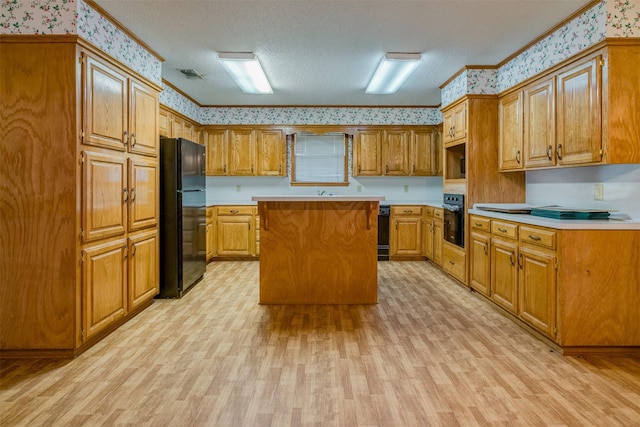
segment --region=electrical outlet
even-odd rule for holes
[[[241,185],[236,185],[236,192],[239,193],[241,192]]]
[[[595,184],[594,187],[594,200],[603,201],[604,199],[604,184]]]
[[[403,188],[404,188],[404,192],[407,193],[409,191],[409,187],[408,185],[404,185]]]
[[[359,194],[362,190],[362,186],[361,185],[357,185],[357,190],[356,190]]]

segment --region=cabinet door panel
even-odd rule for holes
[[[488,234],[471,232],[470,237],[470,274],[469,283],[472,288],[486,296],[490,296],[491,288],[491,282],[490,245],[490,238]]]
[[[556,160],[555,149],[556,145],[555,138],[555,114],[554,105],[555,99],[554,86],[555,79],[551,77],[524,88],[524,112],[525,116],[524,127],[524,161],[525,167],[532,167],[553,166]]]
[[[129,230],[136,230],[157,225],[158,224],[159,210],[158,188],[159,184],[159,172],[157,162],[140,160],[129,159]]]
[[[409,173],[408,159],[409,153],[409,131],[385,131],[385,139],[382,145],[382,156],[385,175],[408,175]]]
[[[251,216],[238,216],[234,217],[218,217],[218,247],[217,256],[247,256],[252,254]]]
[[[437,175],[437,153],[439,152],[436,147],[437,143],[437,138],[434,137],[434,131],[428,130],[430,131],[415,131],[413,134],[413,138],[411,158],[412,159],[411,172],[413,175],[420,176],[428,176]]]
[[[127,290],[126,285],[127,277],[126,270],[127,246],[124,238],[111,243],[83,250],[83,311],[83,322],[86,338],[90,338],[106,328],[114,322],[124,317],[127,312]]]
[[[410,217],[406,218],[400,217],[394,220],[395,233],[392,233],[394,238],[392,240],[391,255],[422,255],[422,222],[421,218]]]
[[[124,151],[128,142],[128,137],[125,133],[127,129],[127,118],[128,114],[127,103],[128,96],[127,92],[128,82],[126,77],[119,72],[94,58],[87,56],[85,59],[86,65],[84,114],[85,118],[85,133],[84,144],[92,145]]]
[[[230,132],[229,151],[229,175],[242,176],[250,176],[255,175],[255,134],[253,130],[233,130]]]
[[[206,175],[211,176],[223,176],[228,174],[227,168],[228,156],[228,130],[224,129],[225,130],[211,130],[207,131],[206,136],[207,164]]]
[[[556,290],[555,257],[525,248],[520,248],[519,262],[520,266],[519,285],[519,316],[529,324],[550,337],[554,337],[556,304],[555,306]]]
[[[138,82],[132,81],[130,88],[131,101],[130,102],[129,151],[133,153],[156,157],[158,156],[159,141],[158,132],[158,108],[159,108],[157,92]]]
[[[159,244],[157,230],[152,231],[135,235],[129,238],[129,269],[128,290],[129,297],[128,302],[130,311],[154,297],[159,292]]]
[[[258,131],[257,138],[258,176],[286,176],[286,142],[283,130],[272,130],[270,131]]]
[[[442,265],[442,251],[444,236],[443,221],[439,220],[434,220],[433,226],[434,228],[433,239],[434,237],[433,252],[433,261],[438,265]]]
[[[504,97],[499,100],[498,108],[499,116],[499,168],[502,170],[517,170],[523,168],[522,156],[523,144],[523,127],[522,104],[522,92],[518,91]]]
[[[378,131],[362,131],[357,133],[354,150],[354,170],[353,174],[356,176],[377,176],[381,175],[381,133]]]
[[[601,56],[597,56],[558,75],[557,82],[557,133],[557,139],[556,154],[560,165],[600,162],[601,158],[602,139],[601,130],[601,69],[600,64]]]
[[[516,241],[505,241],[492,239],[491,250],[491,298],[498,304],[507,310],[515,314],[517,309],[517,289],[518,271],[517,267],[518,249]]]
[[[126,184],[126,168],[123,156],[117,154],[111,155],[88,152],[83,152],[82,173],[82,238],[83,242],[124,234],[126,230],[126,204],[129,196]]]

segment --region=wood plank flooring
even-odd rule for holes
[[[204,280],[180,300],[161,300],[73,361],[19,360],[2,362],[0,382],[0,426],[447,426],[640,426],[640,360],[636,358],[593,356],[582,358],[562,357],[427,262],[383,262],[379,264],[379,304],[367,306],[259,306],[259,262],[210,263]]]

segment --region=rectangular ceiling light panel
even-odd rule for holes
[[[417,67],[421,61],[421,54],[417,53],[387,53],[380,63],[366,89],[365,93],[376,94],[390,94],[395,93]]]
[[[268,94],[273,92],[268,80],[258,60],[253,53],[218,53],[218,58],[225,69],[244,93],[259,94]]]

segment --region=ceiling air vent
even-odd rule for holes
[[[185,75],[188,79],[204,79],[204,76],[194,69],[180,69],[179,71]]]

